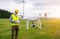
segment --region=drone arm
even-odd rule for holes
[[[27,29],[28,31],[29,21],[29,20],[27,20]]]

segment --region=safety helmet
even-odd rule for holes
[[[17,9],[15,9],[15,13],[18,13],[20,11]]]

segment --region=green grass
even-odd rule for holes
[[[60,39],[60,19],[46,19],[48,20],[44,19],[41,19],[42,25],[42,29],[41,30],[37,27],[32,28],[34,27],[29,27],[29,30],[26,30],[26,20],[21,20],[20,27],[19,25],[19,30],[18,39]],[[11,39],[11,25],[9,21],[9,19],[0,19],[0,39]],[[30,24],[31,24],[31,23],[30,22]]]

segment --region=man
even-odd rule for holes
[[[15,39],[17,39],[19,27],[20,17],[16,14],[18,14],[18,8],[17,10],[16,8],[15,13],[11,14],[10,19],[10,21],[12,25],[12,39],[14,39],[14,32],[15,34]]]

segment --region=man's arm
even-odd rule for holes
[[[17,22],[12,20],[12,16],[10,16],[10,22],[13,23],[17,23]]]

